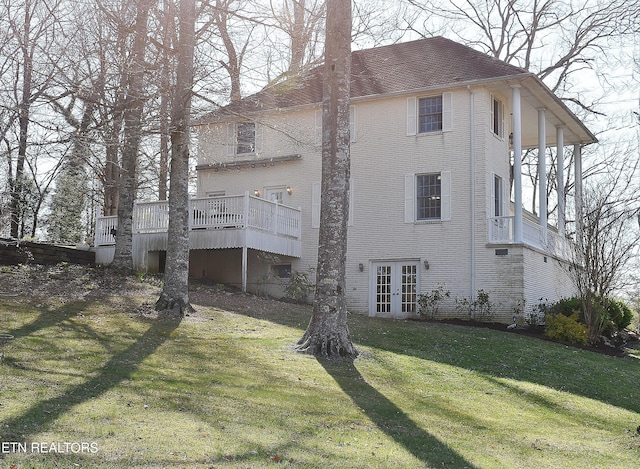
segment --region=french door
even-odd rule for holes
[[[414,315],[417,310],[417,296],[419,285],[419,261],[387,261],[372,263],[371,273],[372,277],[371,281],[370,316],[396,317],[402,318]]]

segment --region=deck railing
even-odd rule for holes
[[[224,229],[244,229],[249,228],[272,233],[281,236],[300,239],[301,235],[301,210],[252,196],[248,192],[243,195],[190,199],[189,204],[189,230]],[[156,202],[144,202],[135,204],[133,214],[133,234],[154,233],[160,233],[168,231],[169,211],[167,200]],[[96,219],[95,246],[114,244],[117,227],[117,216],[98,216]]]

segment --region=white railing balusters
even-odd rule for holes
[[[297,239],[301,239],[301,210],[252,196],[247,191],[244,195],[191,199],[189,203],[189,230],[224,229],[243,229],[250,228],[272,233],[280,236],[291,237]],[[133,233],[159,233],[168,231],[168,202],[164,201],[135,203],[133,214]],[[115,240],[113,234],[117,228],[117,217],[96,216],[95,246],[114,244]]]

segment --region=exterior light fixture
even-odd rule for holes
[[[254,189],[254,194],[256,197],[260,197],[260,193],[259,189]]]
[[[360,272],[363,272],[364,268],[364,267],[363,263],[359,263],[358,267]]]
[[[424,266],[426,270],[429,270],[430,269],[430,265],[428,260],[424,260]]]
[[[292,193],[292,187],[288,185],[286,187],[286,193],[287,191],[288,195],[291,195]]]

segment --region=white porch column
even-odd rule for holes
[[[582,234],[582,226],[583,222],[582,219],[583,215],[582,200],[582,167],[581,146],[577,143],[574,147],[575,182],[575,199],[576,239],[580,242]]]
[[[556,176],[558,207],[558,230],[561,237],[564,237],[566,232],[565,221],[565,196],[564,192],[565,188],[564,173],[564,130],[562,126],[558,126],[556,129],[557,139],[557,161]]]
[[[547,237],[547,188],[546,165],[546,128],[545,109],[538,109],[538,138],[539,142],[538,155],[539,198],[539,222],[541,229],[542,242],[546,245]]]
[[[522,201],[523,197],[522,192],[522,144],[521,121],[521,98],[519,85],[512,85],[512,92],[513,134],[513,145],[514,159],[513,163],[514,205],[514,241],[521,244],[523,240],[523,216]]]

